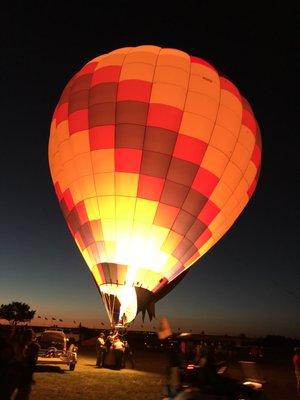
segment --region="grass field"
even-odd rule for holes
[[[80,354],[78,363],[75,370],[71,372],[66,367],[48,366],[40,366],[34,376],[36,383],[32,389],[31,400],[127,400],[135,399],[140,400],[158,400],[162,398],[162,394],[164,379],[165,360],[163,354],[144,353],[136,354],[136,370],[126,369],[119,371],[95,368],[95,358],[93,354]],[[287,365],[273,364],[266,364],[259,367],[261,377],[266,380],[265,389],[263,400],[294,400],[297,398],[295,392],[295,380],[291,366]],[[240,371],[235,367],[231,367],[228,372],[234,376],[239,377]]]
[[[153,363],[149,363],[148,369],[142,359],[136,363],[139,370],[125,369],[118,371],[103,368],[103,369],[95,368],[95,357],[88,355],[81,355],[75,370],[71,372],[64,366],[39,366],[34,378],[36,383],[32,388],[31,400],[57,400],[61,399],[66,400],[128,400],[132,399],[151,400],[161,399],[164,377],[162,371],[163,365],[159,362],[156,368]],[[156,373],[150,370],[154,371],[157,369]]]

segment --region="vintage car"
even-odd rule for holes
[[[37,364],[64,364],[69,366],[69,370],[72,371],[74,370],[77,362],[77,347],[72,343],[68,345],[68,340],[65,334],[62,330],[45,330],[41,335],[38,340],[40,347],[38,357]]]

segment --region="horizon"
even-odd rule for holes
[[[237,337],[244,335],[249,338],[262,338],[268,336],[277,336],[298,340],[300,340],[300,335],[292,331],[288,334],[284,334],[280,328],[260,330],[254,330],[254,332],[250,321],[248,324],[248,331],[246,325],[244,330],[240,330],[238,326],[234,327],[233,321],[228,321],[227,325],[228,329],[227,330],[220,327],[208,326],[201,325],[201,321],[199,319],[175,318],[164,314],[158,316],[150,321],[148,317],[145,317],[145,321],[142,320],[142,315],[138,314],[135,320],[129,324],[128,330],[140,331],[141,332],[148,331],[157,332],[162,317],[167,317],[169,321],[173,334],[177,332],[190,332],[194,334],[201,334],[203,331],[205,335],[214,336],[228,336]],[[47,328],[78,329],[80,324],[85,328],[99,330],[103,329],[107,330],[111,329],[108,319],[103,311],[103,319],[99,320],[95,319],[77,319],[67,318],[60,321],[61,316],[52,315],[48,313],[48,316],[36,311],[36,316],[29,322],[19,323],[20,326],[24,325]],[[0,319],[0,325],[10,325],[8,321]],[[41,319],[37,317],[41,315]]]
[[[219,332],[208,332],[204,330],[195,331],[190,329],[180,329],[171,331],[173,336],[180,333],[187,333],[193,335],[197,335],[217,337],[241,338],[248,339],[263,339],[269,337],[277,337],[283,338],[286,340],[292,340],[299,341],[300,337],[291,336],[273,333],[259,334],[247,334],[247,332],[236,333],[230,332],[221,333]],[[37,319],[35,319],[29,322],[20,323],[16,326],[20,327],[37,328],[42,328],[52,330],[70,330],[70,331],[82,328],[92,330],[99,331],[103,330],[108,331],[112,329],[109,325],[102,326],[96,327],[95,325],[89,326],[83,324],[74,326],[60,324],[48,325],[39,324],[32,322]],[[148,329],[146,326],[142,327],[135,327],[131,325],[126,327],[126,331],[131,332],[150,333],[157,334],[157,330],[156,327],[151,327],[149,323]],[[4,320],[0,320],[0,326],[13,326],[7,322],[3,323]]]

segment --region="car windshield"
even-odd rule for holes
[[[59,350],[63,350],[64,348],[64,337],[61,333],[55,332],[44,332],[41,336],[39,342],[42,348],[47,349],[45,348],[53,347],[57,348]]]

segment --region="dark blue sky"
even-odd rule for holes
[[[299,210],[296,189],[299,178],[296,113],[298,102],[296,87],[297,63],[296,8],[287,10],[274,7],[259,10],[253,5],[220,9],[207,2],[186,1],[184,7],[149,8],[148,14],[122,1],[114,8],[102,8],[99,2],[86,1],[80,8],[71,8],[71,4],[33,2],[16,2],[4,10],[1,74],[0,237],[0,304],[16,300],[26,301],[42,316],[62,318],[66,321],[79,321],[92,326],[99,326],[99,321],[107,322],[104,310],[91,277],[68,231],[54,194],[48,168],[47,145],[52,112],[67,80],[87,61],[104,52],[127,45],[150,44],[178,48],[208,60],[233,81],[251,103],[261,128],[263,143],[263,160],[261,178],[253,198],[229,233],[193,267],[184,280],[165,298],[157,304],[157,315],[168,315],[174,328],[201,330],[211,333],[281,334],[300,337],[300,278],[297,248],[299,241]],[[134,326],[141,327],[140,317]]]

